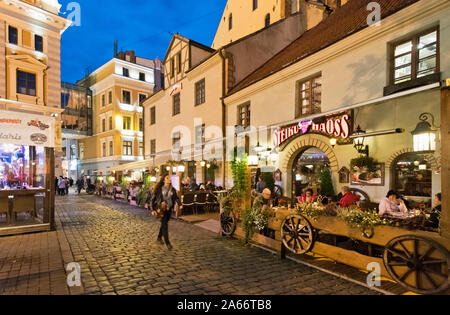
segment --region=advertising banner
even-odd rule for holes
[[[50,148],[55,147],[55,119],[56,118],[12,111],[6,111],[0,110],[0,143],[19,145],[50,147]]]

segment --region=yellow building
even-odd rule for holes
[[[78,84],[87,84],[93,92],[93,136],[79,141],[79,151],[81,175],[87,176],[106,175],[110,173],[110,168],[126,163],[142,160],[144,155],[143,128],[144,124],[141,103],[153,93],[155,89],[159,89],[161,85],[161,63],[158,59],[152,60],[135,56],[134,50],[119,54],[114,58],[85,78]]]
[[[248,35],[258,31],[282,19],[284,19],[296,13],[305,14],[304,18],[300,17],[303,21],[305,28],[308,29],[312,28],[333,10],[345,4],[349,0],[326,0],[320,1],[326,5],[317,5],[318,1],[296,0],[228,0],[213,42],[212,47],[216,49],[238,40]],[[308,15],[306,17],[306,11],[308,11]]]

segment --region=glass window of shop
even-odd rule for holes
[[[0,146],[0,235],[2,235],[2,229],[25,225],[33,225],[46,223],[50,223],[49,210],[45,205],[46,169],[46,152],[45,147],[8,144],[2,143]]]
[[[421,201],[427,203],[431,206],[432,192],[432,172],[431,165],[426,156],[413,153],[406,153],[396,158],[392,167],[394,188],[407,199],[417,201]]]

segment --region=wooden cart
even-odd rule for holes
[[[381,269],[381,276],[392,279],[410,291],[421,294],[436,294],[445,292],[450,286],[450,240],[442,237],[437,233],[386,226],[378,226],[368,231],[362,231],[352,227],[341,218],[325,216],[314,219],[299,214],[294,210],[281,208],[276,211],[275,217],[270,220],[268,228],[275,231],[275,240],[256,233],[253,237],[253,241],[277,251],[283,259],[287,250],[297,255],[303,255],[310,252],[330,258],[336,261],[365,271],[370,263],[378,263]],[[241,237],[245,236],[239,223],[240,219],[236,210],[227,214],[221,212],[220,220],[223,235]],[[350,238],[350,244],[356,244],[357,248],[343,248],[339,243],[340,239]]]

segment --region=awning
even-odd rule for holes
[[[107,168],[107,171],[113,172],[116,171],[135,170],[141,170],[146,168],[150,168],[153,164],[153,160],[144,160],[142,161],[134,162],[120,165],[115,167]]]

